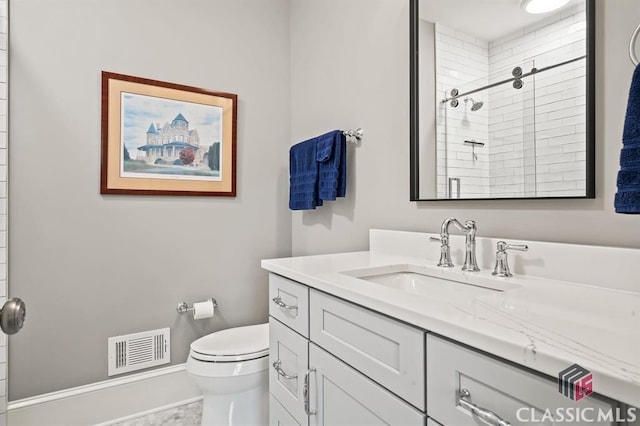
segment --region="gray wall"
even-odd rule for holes
[[[637,0],[597,0],[597,64],[596,69],[597,91],[597,200],[431,202],[409,202],[408,2],[392,0],[292,0],[292,138],[300,139],[327,128],[338,126],[365,128],[366,136],[361,145],[350,150],[348,197],[311,212],[293,213],[293,255],[367,249],[368,229],[376,228],[437,232],[444,217],[451,216],[477,220],[479,235],[484,236],[630,247],[640,247],[640,217],[614,214],[613,205],[624,115],[633,66],[628,57],[629,38],[640,20],[640,11]]]
[[[260,269],[260,259],[290,255],[291,227],[287,206],[287,149],[290,139],[289,0],[189,0],[185,1],[141,0],[23,0],[11,3],[10,172],[10,292],[28,303],[28,320],[23,331],[10,339],[10,396],[12,400],[107,379],[107,337],[169,326],[172,332],[172,363],[185,362],[189,343],[205,333],[232,326],[264,322],[267,318],[267,274]],[[235,93],[239,95],[237,198],[109,196],[99,195],[100,147],[100,72],[104,70]],[[175,313],[175,305],[183,299],[189,303],[214,296],[221,306],[215,319],[195,322]]]

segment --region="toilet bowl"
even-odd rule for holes
[[[186,365],[186,372],[203,393],[202,426],[251,426],[268,424],[268,368],[269,344],[268,323],[250,326],[232,328],[216,332],[203,337],[192,343]]]

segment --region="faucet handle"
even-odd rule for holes
[[[528,251],[528,245],[517,245],[509,244],[504,241],[499,241],[497,244],[497,249],[499,252],[502,251],[509,250]]]
[[[441,250],[440,259],[437,266],[441,267],[445,267],[449,268],[454,267],[454,265],[451,259],[448,238],[445,234],[439,238],[437,237],[430,237],[428,241],[435,242],[441,242]]]
[[[528,251],[528,245],[512,245],[508,244],[504,241],[498,241],[497,244],[496,261],[494,269],[492,275],[500,277],[512,277],[513,275],[510,271],[508,263],[508,257],[507,250]]]

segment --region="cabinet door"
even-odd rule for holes
[[[309,416],[310,425],[319,426],[352,426],[399,425],[417,425],[424,426],[426,422],[426,417],[413,407],[345,364],[311,342],[309,352],[309,362],[311,373],[309,377],[309,410],[315,410],[315,414]]]
[[[269,391],[296,420],[300,425],[308,425],[307,416],[304,409],[303,380],[308,364],[308,341],[304,338],[270,316],[269,323],[270,356],[269,363]]]
[[[273,395],[270,395],[269,418],[269,426],[301,426],[284,408],[275,398]]]
[[[427,403],[428,415],[446,426],[476,426],[483,423],[478,417],[482,412],[472,413],[472,410],[482,410],[486,415],[493,413],[514,426],[527,425],[550,425],[564,424],[562,420],[573,425],[614,425],[611,421],[598,421],[598,410],[606,412],[614,408],[608,401],[599,399],[593,395],[576,402],[559,393],[557,382],[550,378],[540,376],[524,369],[467,348],[448,340],[428,334],[427,341]],[[588,416],[587,420],[576,419],[578,410]],[[574,415],[574,421],[569,420],[570,415]]]

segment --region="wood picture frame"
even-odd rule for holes
[[[102,123],[101,194],[213,196],[236,197],[237,105],[237,95],[160,81],[102,71]]]

